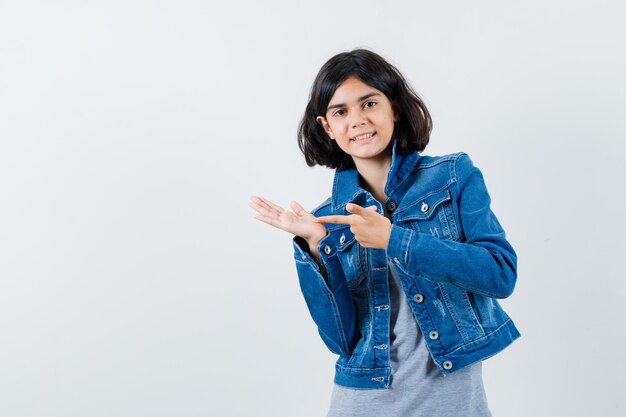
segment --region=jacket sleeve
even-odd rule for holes
[[[308,251],[308,243],[298,235],[293,238],[294,254],[300,286],[309,311],[318,328],[319,334],[326,345],[333,353],[345,356],[350,354],[356,344],[358,337],[355,308],[349,288],[334,245],[328,235],[319,242],[320,261],[324,264],[328,281],[324,279],[317,264]]]
[[[410,229],[392,225],[387,252],[388,257],[408,276],[421,277],[435,281],[451,283],[468,291],[496,298],[507,298],[513,291],[517,276],[517,257],[515,251],[506,239],[504,231],[490,207],[490,198],[486,188],[482,174],[466,154],[461,154],[455,162],[458,212],[464,237],[463,242],[442,240],[430,235],[416,232]]]

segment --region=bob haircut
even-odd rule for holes
[[[335,141],[330,139],[321,125],[317,123],[316,117],[321,116],[325,118],[329,102],[338,87],[347,79],[353,76],[385,94],[399,117],[399,121],[395,123],[393,134],[397,144],[397,151],[404,155],[417,151],[422,151],[428,143],[432,125],[431,117],[423,102],[397,69],[376,53],[363,49],[355,50],[338,54],[329,59],[322,67],[316,77],[311,89],[310,96],[304,115],[298,127],[298,144],[305,157],[308,166],[320,165],[340,169],[355,167],[352,157],[344,152]]]

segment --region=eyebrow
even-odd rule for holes
[[[360,102],[374,96],[380,96],[380,94],[378,93],[370,93],[365,95],[358,98],[356,102]],[[335,104],[328,106],[327,111],[328,111],[335,108],[345,107],[347,105],[344,103],[337,103],[339,104]]]

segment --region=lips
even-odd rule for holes
[[[360,141],[368,139],[375,135],[376,132],[367,132],[369,133],[364,133],[351,138],[349,139],[352,141]]]

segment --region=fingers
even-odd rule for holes
[[[315,218],[313,221],[317,223],[322,223],[343,224],[352,224],[353,220],[352,221],[352,216],[338,215],[335,215],[331,216],[323,216]]]
[[[317,217],[312,221],[319,223],[347,224],[355,224],[356,219],[353,215],[362,217],[366,217],[370,216],[373,212],[377,214],[377,207],[374,205],[365,208],[353,203],[349,203],[345,206],[348,212],[353,214],[349,216],[342,215],[326,216]]]
[[[256,210],[258,213],[264,215],[264,216],[277,215],[277,213],[272,209],[266,205],[261,202],[255,201],[250,201],[249,206]]]
[[[301,216],[311,216],[313,215],[307,212],[302,206],[295,201],[292,201],[290,205],[296,215]]]
[[[284,211],[282,208],[261,197],[256,196],[252,196],[250,201],[249,206],[256,210],[261,215],[265,216],[266,220],[272,219],[270,224],[274,225],[280,222],[279,218]],[[269,222],[260,218],[258,219],[267,222]]]
[[[279,206],[264,198],[259,196],[251,196],[250,207],[254,208],[259,213],[254,217],[276,227],[280,224],[280,215],[286,211]],[[312,214],[308,212],[296,201],[292,201],[290,205],[296,215],[300,217],[312,217],[314,222],[319,223],[346,224],[351,225],[358,219],[351,215],[347,216],[343,215],[325,216],[315,218]],[[372,212],[377,213],[377,207],[373,205],[366,208],[353,203],[346,204],[346,210],[352,214],[362,217],[366,217],[371,216]]]
[[[377,214],[377,207],[374,205],[365,208],[353,203],[348,203],[346,206],[346,210],[351,213],[354,214],[364,216],[364,217],[368,215],[372,212],[376,212]]]
[[[280,222],[278,218],[264,215],[262,214],[256,214],[254,217],[259,220],[264,222],[270,225],[275,227],[280,228]]]
[[[275,204],[268,200],[264,199],[262,200],[273,209],[277,211],[279,214],[283,212],[284,210],[283,208]]]
[[[257,196],[253,196],[252,195],[251,200],[256,202],[263,207],[264,207],[269,210],[274,210],[279,214],[281,214],[284,210],[283,208],[262,197]]]

